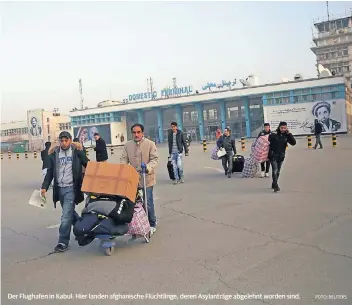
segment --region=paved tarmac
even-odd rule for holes
[[[192,143],[189,157],[185,159],[185,184],[173,186],[168,178],[166,169],[167,151],[165,146],[159,146],[160,159],[157,185],[155,191],[158,228],[149,245],[140,240],[129,244],[125,243],[126,238],[122,238],[112,257],[105,256],[96,241],[85,247],[79,247],[72,237],[69,252],[49,255],[56,243],[61,210],[52,208],[51,203],[46,211],[27,204],[34,189],[39,189],[41,182],[41,161],[30,155],[27,161],[22,154],[18,161],[13,154],[11,162],[6,155],[1,163],[2,217],[2,304],[27,304],[29,300],[23,300],[23,296],[40,293],[53,299],[31,300],[31,304],[212,304],[269,304],[282,305],[309,304],[352,305],[352,160],[352,136],[339,136],[337,148],[332,148],[331,137],[323,138],[324,150],[308,150],[306,139],[300,139],[296,147],[289,147],[280,179],[281,193],[274,194],[270,188],[271,180],[267,178],[243,179],[240,174],[229,179],[224,176],[219,161],[212,161],[209,156],[214,145],[208,145],[208,153],[203,153],[201,144]],[[146,300],[115,300],[121,295],[133,294],[134,298],[142,298],[136,294],[150,294]],[[252,298],[246,300],[202,299],[200,294],[212,297]],[[116,149],[111,162],[117,162],[122,149]],[[64,293],[70,297],[71,292],[73,299],[62,299]],[[272,299],[260,299],[265,296],[271,295]]]

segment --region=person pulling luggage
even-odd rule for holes
[[[261,162],[261,177],[269,177],[270,162],[269,160],[267,161]],[[270,128],[270,124],[269,123],[265,123],[264,125],[264,129],[260,132],[257,138],[257,139],[262,136],[269,135],[272,133]]]
[[[217,147],[225,149],[226,154],[222,157],[221,158],[223,167],[225,172],[225,177],[227,174],[228,178],[231,178],[233,163],[233,158],[236,153],[237,153],[236,148],[235,138],[231,135],[231,131],[229,127],[228,127],[224,129],[224,135],[220,136],[217,142]]]
[[[151,235],[155,233],[157,224],[154,205],[153,190],[156,183],[156,175],[155,170],[158,163],[158,155],[155,143],[152,141],[144,137],[144,126],[141,124],[134,124],[131,129],[133,140],[126,142],[123,149],[122,155],[120,159],[120,163],[125,164],[129,164],[133,166],[136,170],[140,172],[142,163],[146,164],[146,192],[148,212],[148,216],[149,222],[151,229]],[[142,176],[139,181],[140,186],[144,186]]]
[[[286,122],[280,122],[278,127],[275,133],[271,133],[268,139],[270,143],[269,148],[269,159],[271,163],[272,169],[272,189],[276,192],[281,191],[278,184],[278,180],[280,175],[281,168],[285,158],[286,148],[288,142],[292,146],[296,145],[296,141],[292,134],[288,130]]]
[[[170,156],[172,162],[175,178],[174,183],[175,185],[179,183],[184,183],[184,172],[182,156],[183,150],[185,151],[185,156],[188,156],[189,150],[186,141],[185,137],[182,131],[178,129],[176,122],[171,122],[171,130],[168,135],[169,156]]]

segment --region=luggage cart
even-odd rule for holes
[[[96,235],[96,239],[97,238],[101,241],[100,243],[100,247],[104,249],[104,253],[108,256],[111,256],[114,252],[114,250],[116,246],[116,242],[115,239],[119,236],[107,235]],[[143,162],[141,165],[141,172],[143,180],[143,193],[142,197],[139,193],[139,197],[141,197],[143,202],[143,207],[145,211],[147,219],[148,221],[148,209],[146,180],[146,166]],[[143,236],[133,235],[129,241],[131,240],[135,240],[140,237],[144,238],[146,243],[150,243],[151,233],[149,228],[149,232]]]

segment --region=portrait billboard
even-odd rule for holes
[[[293,135],[299,135],[312,134],[314,131],[314,126],[316,121],[320,122],[323,129],[323,133],[347,132],[347,125],[346,104],[344,99],[338,99],[334,100],[302,103],[268,106],[263,106],[264,120],[271,125],[271,129],[274,130],[278,127],[280,121],[284,121],[288,123],[288,128]]]
[[[27,111],[27,116],[29,137],[34,140],[43,139],[43,112],[40,108],[35,110],[31,110]]]
[[[111,144],[111,129],[110,124],[105,124],[103,125],[91,125],[87,126],[75,127],[73,129],[74,137],[79,139],[79,142],[85,146],[88,146],[95,145],[95,141],[94,136],[95,133],[99,133],[101,138],[107,143],[105,144]]]
[[[29,149],[33,151],[41,151],[43,147],[44,136],[43,127],[43,110],[41,109],[35,109],[33,110],[28,110],[27,113],[28,138],[29,140]]]

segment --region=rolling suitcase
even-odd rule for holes
[[[170,180],[175,180],[175,176],[172,163],[171,159],[169,157],[167,164],[167,168],[169,175]]]
[[[244,158],[242,155],[235,155],[233,158],[233,162],[232,173],[238,172],[242,172],[243,171],[245,159]]]

